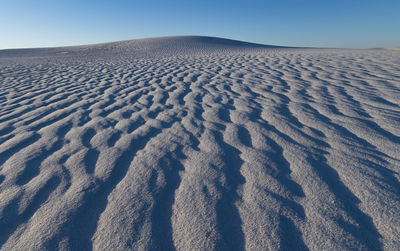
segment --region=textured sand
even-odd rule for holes
[[[335,50],[278,48],[205,37],[169,37],[76,47],[0,51],[0,248],[4,250],[279,250],[400,250],[400,51],[384,50]]]

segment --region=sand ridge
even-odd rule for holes
[[[82,47],[0,52],[0,250],[278,250],[395,250],[400,248],[400,101],[400,52],[380,50],[335,50],[279,48],[197,37],[177,37],[116,43]]]

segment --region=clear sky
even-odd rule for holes
[[[341,47],[358,48],[400,46],[400,0],[241,0],[88,0],[0,0],[0,48],[40,47],[85,44],[150,37],[177,35],[205,35],[236,39],[267,44],[295,46]]]

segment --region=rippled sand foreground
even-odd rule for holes
[[[257,45],[213,38],[193,37],[177,37],[130,41],[101,45],[44,49],[0,51],[0,246],[2,250],[293,250],[400,250],[400,51],[376,50],[332,50],[265,47]]]

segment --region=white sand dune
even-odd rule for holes
[[[302,49],[273,47],[208,37],[170,37],[127,41],[87,46],[34,49],[0,50],[0,246],[2,250],[288,250],[400,250],[400,51],[373,50]]]
[[[384,49],[391,50],[400,50],[400,47],[388,47]]]

